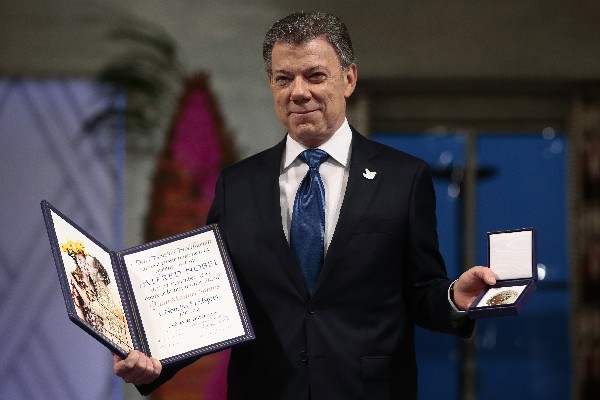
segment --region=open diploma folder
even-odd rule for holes
[[[109,250],[44,200],[41,206],[69,318],[123,359],[132,348],[157,358],[165,365],[211,353],[254,338],[254,334],[224,243],[216,225],[210,225],[164,239],[117,252]]]

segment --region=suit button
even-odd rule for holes
[[[317,310],[317,306],[313,304],[309,304],[308,309],[309,314],[315,314],[316,310]]]
[[[299,359],[303,362],[307,362],[308,358],[308,353],[305,351],[301,351],[299,355]]]

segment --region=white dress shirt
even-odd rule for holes
[[[331,241],[339,216],[348,178],[350,155],[350,148],[352,140],[352,132],[346,119],[342,125],[327,142],[318,147],[328,153],[330,157],[320,165],[319,171],[325,190],[325,239],[324,248],[326,252]],[[282,159],[279,181],[281,210],[283,227],[288,243],[293,209],[296,193],[301,182],[308,171],[308,165],[298,157],[307,147],[297,142],[287,135],[285,150]]]

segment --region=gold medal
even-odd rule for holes
[[[511,303],[518,297],[518,293],[513,290],[505,290],[498,293],[493,296],[487,300],[486,304],[489,306],[493,306],[507,304]]]

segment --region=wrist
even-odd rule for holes
[[[458,279],[455,279],[450,285],[448,289],[448,301],[453,310],[453,311],[462,313],[466,311],[459,308],[457,304],[455,303],[454,298],[454,286]]]

